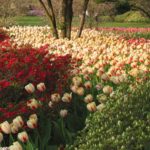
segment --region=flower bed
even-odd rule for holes
[[[71,144],[76,136],[77,132],[85,127],[85,121],[88,115],[97,111],[102,111],[105,106],[118,91],[131,92],[135,90],[138,86],[140,84],[148,78],[150,70],[150,54],[149,56],[150,41],[142,38],[138,39],[127,39],[120,34],[115,32],[109,31],[106,32],[86,29],[83,33],[83,37],[69,41],[65,39],[61,39],[57,40],[51,37],[48,31],[48,27],[13,27],[8,30],[8,32],[12,38],[5,40],[0,44],[0,86],[1,94],[0,109],[1,129],[3,134],[0,134],[2,145],[15,147],[18,143],[13,144],[13,140],[19,140],[21,145],[25,150],[29,147],[32,149],[40,148],[41,149],[53,149],[58,147],[61,145],[62,149],[66,144]],[[5,126],[10,130],[5,130],[4,126]],[[75,35],[73,31],[73,39]],[[1,139],[4,135],[4,140]],[[9,122],[4,122],[6,120]]]

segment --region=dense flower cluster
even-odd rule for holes
[[[5,119],[9,119],[19,114],[24,114],[28,112],[28,110],[24,104],[29,97],[27,93],[24,89],[24,86],[30,83],[36,84],[41,83],[46,83],[47,88],[43,97],[41,97],[40,91],[36,91],[35,95],[42,100],[46,100],[50,96],[51,92],[56,90],[61,93],[63,88],[67,82],[66,81],[69,75],[69,72],[71,60],[71,56],[69,55],[60,56],[53,54],[49,54],[47,50],[47,46],[44,46],[38,49],[33,48],[29,46],[23,46],[18,48],[7,38],[4,42],[0,43],[0,121]]]

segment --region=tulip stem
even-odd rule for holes
[[[11,133],[10,136],[10,143],[13,143],[14,141],[14,139]]]
[[[40,135],[37,128],[36,130],[35,128],[35,131],[37,134],[39,141],[40,149],[42,146],[41,144],[42,142]]]

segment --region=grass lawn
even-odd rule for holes
[[[48,25],[48,21],[47,23],[46,19],[43,18],[38,16],[17,16],[16,18],[15,16],[16,25],[27,26],[29,25],[34,26],[36,25],[41,26]]]
[[[91,24],[88,20],[86,23],[86,27],[90,26],[90,24],[95,26],[102,27],[150,27],[150,23],[142,22],[144,23],[134,22],[101,22],[97,24],[92,21],[91,20]],[[17,16],[19,17],[15,17],[16,23],[18,25],[26,26],[29,25],[33,26],[35,25],[42,26],[47,25],[49,24],[46,18],[45,17],[31,16]],[[76,17],[73,21],[73,26],[77,26],[79,25],[79,21]]]
[[[101,27],[141,27],[148,28],[149,27],[150,29],[150,23],[146,23],[142,22],[144,23],[136,22],[102,22],[101,24],[100,22],[98,26]]]

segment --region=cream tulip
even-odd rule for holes
[[[84,88],[82,87],[78,87],[80,88],[77,88],[76,94],[80,95],[78,96],[83,96],[84,94]]]
[[[84,98],[84,102],[87,103],[89,103],[93,101],[93,96],[90,94],[86,95],[86,97]]]
[[[18,133],[18,136],[17,136],[20,141],[24,143],[28,141],[29,137],[28,139],[28,135],[26,131],[25,131]]]
[[[9,146],[9,150],[23,150],[23,149],[20,143],[17,141],[18,142],[14,142],[13,145]]]
[[[39,106],[39,104],[37,100],[33,98],[33,99],[28,100],[27,102],[27,106],[31,109],[37,109]]]
[[[11,126],[11,133],[15,134],[18,133],[19,129],[18,126],[17,126],[12,123]]]
[[[68,112],[69,111],[65,109],[61,109],[63,110],[60,110],[60,116],[63,118],[67,116]]]
[[[35,89],[34,85],[31,83],[29,83],[29,84],[25,86],[25,90],[29,93],[32,94],[30,93],[34,93]]]
[[[87,109],[91,112],[95,112],[97,110],[95,102],[92,102],[87,104]]]
[[[67,103],[71,102],[72,98],[72,93],[64,93],[63,98],[62,96],[62,101]]]
[[[103,87],[103,93],[107,94],[111,94],[113,92],[113,88],[111,86],[107,85]]]
[[[92,83],[90,81],[86,81],[84,84],[84,87],[87,89],[91,89],[92,87]]]
[[[42,92],[46,90],[46,87],[44,83],[39,83],[37,86],[38,91]]]
[[[1,122],[0,127],[1,131],[6,134],[10,134],[11,132],[11,128],[9,123],[7,122],[9,121],[6,121],[2,123]]]
[[[29,119],[27,122],[27,126],[32,129],[36,128],[37,126],[37,120],[32,118],[33,119]]]
[[[55,93],[51,95],[51,101],[56,103],[60,102],[61,98],[59,93]]]
[[[19,128],[21,128],[24,124],[24,122],[21,116],[17,116],[14,120],[13,118],[13,124]]]

